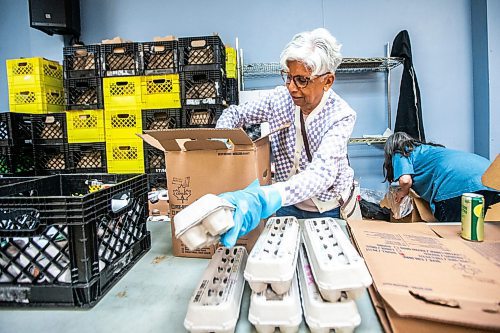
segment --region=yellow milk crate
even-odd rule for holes
[[[38,84],[43,85],[48,85],[58,87],[58,86],[63,87],[63,67],[58,62],[39,57],[30,58],[10,59],[6,60],[8,83],[9,87],[16,85]]]
[[[120,139],[137,138],[136,133],[142,133],[142,113],[140,108],[124,108],[122,109],[105,109],[104,113],[105,123],[105,132],[106,142],[109,139]]]
[[[231,47],[226,47],[226,77],[229,78],[237,78],[237,54],[235,49]]]
[[[42,85],[43,86],[31,85],[16,85],[9,88],[9,107],[11,112],[33,113],[40,114],[51,112],[59,112],[64,111],[64,91],[62,87],[57,87]]]
[[[142,101],[141,100],[141,76],[130,76],[128,77],[109,77],[103,78],[103,90],[105,110],[114,108],[135,107],[141,108]]]
[[[142,76],[142,97],[143,109],[181,108],[180,87],[180,83],[179,74],[163,74],[165,75]]]
[[[73,110],[71,111],[66,111],[68,138],[68,143],[82,143],[105,142],[105,137],[104,114],[103,110]]]
[[[107,138],[106,143],[106,153],[108,173],[144,173],[144,155],[143,140],[136,136],[135,138],[123,139],[115,139]]]

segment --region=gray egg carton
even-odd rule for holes
[[[258,333],[270,333],[274,332],[277,326],[282,333],[292,333],[297,332],[302,321],[302,311],[299,290],[296,276],[294,275],[291,285],[288,291],[281,295],[276,294],[269,285],[264,291],[258,293],[253,292],[251,298],[248,316],[248,320],[254,325]]]
[[[323,299],[314,279],[306,252],[303,246],[301,246],[297,266],[297,272],[305,320],[309,328],[312,333],[328,333],[332,328],[335,332],[348,333],[353,332],[356,327],[360,325],[361,319],[355,301],[349,298],[346,292],[342,292],[339,298],[334,302],[329,302]]]
[[[278,217],[270,218],[250,253],[244,273],[245,278],[254,292],[262,292],[270,285],[273,290],[278,294],[283,294],[289,290],[294,275],[300,241],[300,227],[296,217]]]
[[[239,316],[241,302],[245,281],[243,277],[243,270],[246,264],[247,254],[245,247],[237,246],[232,248],[221,247],[217,249],[204,272],[202,278],[194,291],[189,303],[187,313],[184,322],[184,327],[189,331],[193,333],[211,332],[222,333],[229,333],[234,332]]]
[[[340,297],[342,291],[346,291],[350,298],[356,298],[362,294],[367,287],[371,285],[372,279],[363,259],[357,252],[337,222],[332,218],[318,218],[304,220],[303,237],[305,246],[315,280],[322,295],[326,300],[334,302]]]

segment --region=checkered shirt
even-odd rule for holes
[[[333,199],[338,199],[345,190],[352,185],[354,172],[349,165],[347,157],[347,144],[353,129],[356,118],[356,112],[330,88],[325,105],[322,110],[317,110],[308,116],[306,123],[306,129],[309,146],[312,156],[312,162],[308,161],[305,149],[302,150],[299,162],[299,172],[289,178],[294,162],[296,138],[296,129],[294,125],[295,111],[296,107],[286,87],[278,86],[269,95],[257,101],[248,102],[239,106],[233,105],[224,110],[216,125],[217,128],[235,128],[250,124],[269,122],[271,132],[290,122],[290,127],[270,135],[271,146],[275,164],[275,179],[278,183],[274,184],[280,191],[283,197],[283,206],[292,205],[314,197],[322,201],[329,201]]]

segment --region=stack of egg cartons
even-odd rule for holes
[[[297,331],[302,320],[302,312],[297,278],[295,274],[300,242],[300,228],[296,217],[277,217],[270,218],[250,254],[246,266],[244,276],[252,290],[248,319],[255,327],[258,332],[274,332],[275,327],[279,327],[281,332],[287,333]]]
[[[300,250],[298,269],[299,280],[305,319],[312,332],[321,332],[332,329],[336,332],[351,332],[360,324],[361,319],[354,300],[364,292],[367,287],[371,285],[372,279],[363,260],[354,248],[342,230],[337,221],[331,218],[305,219],[303,230],[304,243]]]
[[[76,45],[63,48],[64,64],[64,81],[66,101],[66,112],[70,158],[76,173],[103,173],[107,172],[104,120],[102,80],[102,69],[99,45]]]
[[[141,77],[142,100],[142,126],[143,130],[163,130],[177,128],[181,128],[183,125],[182,118],[179,69],[178,62],[178,41],[172,36],[166,37],[156,37],[153,42],[141,42],[143,72],[144,76]],[[164,152],[146,143],[144,145],[145,171],[148,175],[150,186],[157,188],[166,186],[166,168],[164,156]]]
[[[108,173],[144,173],[144,157],[143,140],[135,134],[142,133],[142,107],[141,86],[142,82],[141,73],[141,56],[139,43],[115,41],[111,43],[101,44],[100,49],[102,60],[104,103],[106,150]]]

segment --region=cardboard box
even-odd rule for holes
[[[412,199],[413,209],[411,214],[399,219],[394,218],[392,213],[390,217],[390,222],[400,223],[423,222],[434,222],[438,220],[433,216],[432,211],[428,202],[421,198],[414,190],[410,189],[409,195]],[[391,205],[385,202],[386,198],[385,198],[380,203],[381,207],[386,207],[390,209]]]
[[[425,223],[396,224],[379,221],[366,221],[354,220],[347,223],[355,244],[365,260],[374,282],[370,291],[377,312],[386,331],[398,333],[425,332],[465,332],[500,331],[500,321],[498,301],[500,297],[500,268],[488,256],[495,256],[495,252],[478,252],[464,241],[457,239],[445,239],[438,237]]]
[[[493,188],[500,191],[500,154],[498,154],[494,161],[482,176],[482,181],[483,185]],[[485,221],[500,222],[500,202],[490,207],[486,213]]]
[[[243,129],[203,129],[176,129],[161,131],[147,131],[141,136],[143,140],[153,146],[166,152],[165,156],[167,173],[167,185],[169,196],[171,219],[181,210],[202,196],[208,193],[219,194],[225,192],[242,189],[258,178],[261,185],[270,184],[271,180],[270,159],[270,144],[267,136],[252,142]],[[174,256],[210,258],[214,252],[215,247],[204,248],[196,251],[190,251],[179,239],[172,237],[173,251]],[[237,244],[246,246],[247,250],[251,248],[265,225],[263,221],[257,228],[246,236],[239,239]],[[174,224],[171,223],[172,235],[175,235]],[[221,139],[228,140],[225,143]]]

